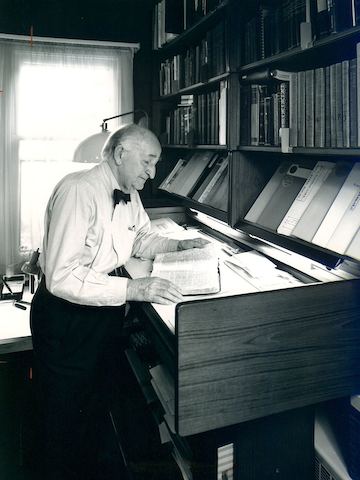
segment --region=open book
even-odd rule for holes
[[[174,283],[179,289],[182,295],[190,295],[216,293],[220,291],[220,285],[219,262],[218,255],[213,247],[205,247],[203,248],[197,248],[176,252],[157,254],[154,260],[151,276],[164,278]]]

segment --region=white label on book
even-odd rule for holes
[[[314,197],[336,164],[329,162],[318,162],[310,174],[284,218],[277,229],[278,233],[286,235],[290,235],[307,207]]]
[[[234,445],[235,444],[231,443],[218,448],[217,451],[217,480],[233,480],[234,476]]]

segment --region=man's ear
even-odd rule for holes
[[[116,165],[121,165],[122,161],[123,146],[120,144],[116,146],[114,150],[114,160]]]

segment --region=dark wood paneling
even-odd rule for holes
[[[179,434],[188,435],[225,426],[354,393],[360,390],[360,280],[339,282],[223,298],[184,303],[177,306],[176,334],[178,343],[178,393],[176,401]]]

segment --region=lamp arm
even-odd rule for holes
[[[142,112],[148,121],[148,115],[146,111],[141,109],[137,109],[132,111],[126,112],[110,117],[103,119],[101,127],[102,127],[102,130],[107,130],[107,126],[106,123],[109,119],[110,120],[135,113]]]

